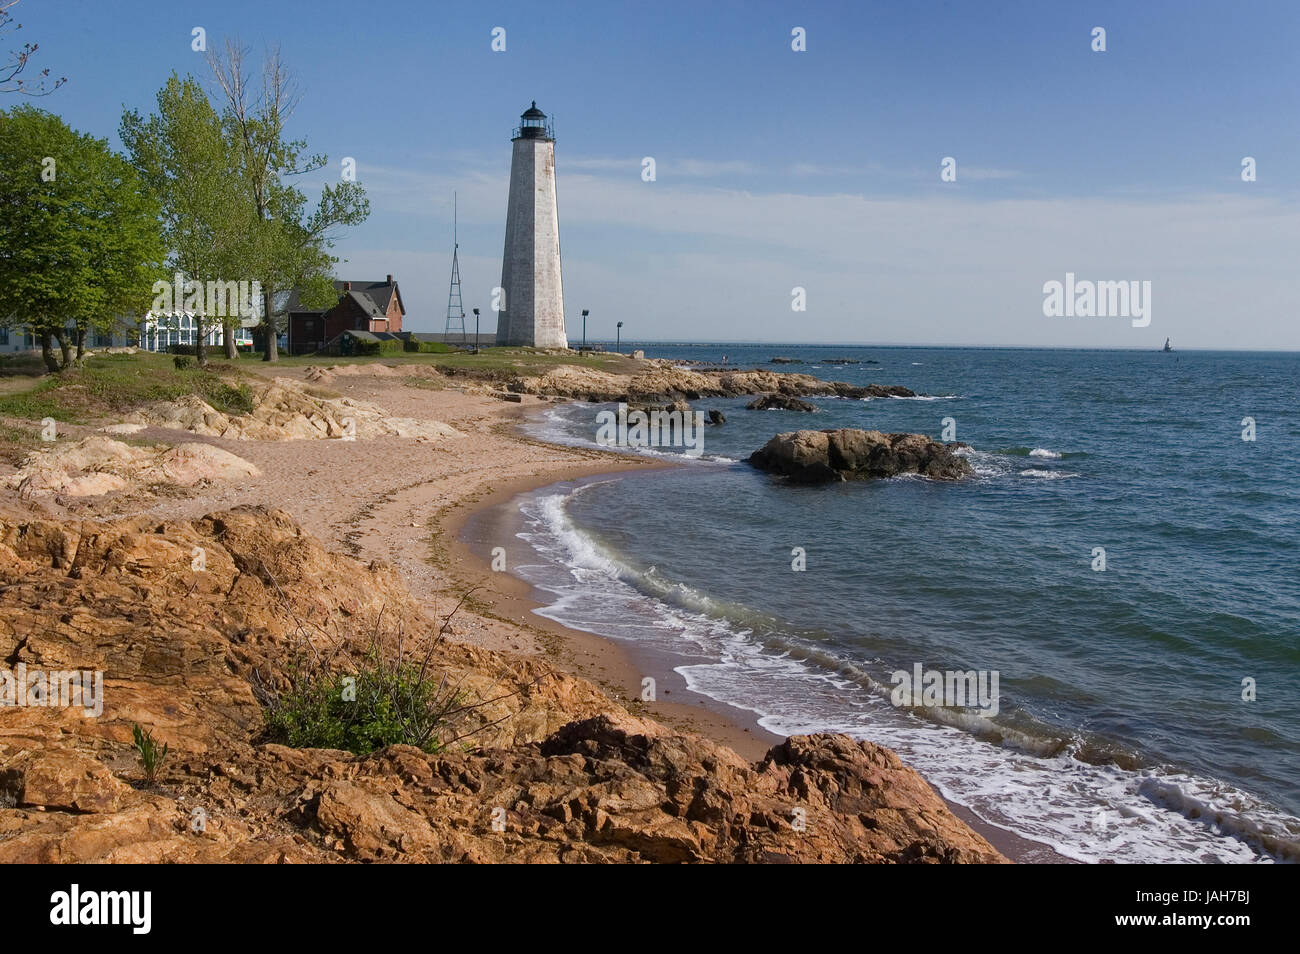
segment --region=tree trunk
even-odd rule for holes
[[[52,345],[53,341],[53,336],[49,330],[44,329],[39,332],[41,341],[42,356],[48,371],[52,373],[57,373],[60,369],[57,359],[54,357]]]
[[[57,329],[53,333],[61,352],[61,361],[60,370],[66,369],[71,365],[72,357],[70,343],[67,339],[66,329]]]
[[[264,356],[263,360],[269,362],[278,362],[278,337],[276,323],[273,308],[273,291],[269,288],[264,293],[264,322],[267,337]]]
[[[235,335],[238,325],[232,325],[227,321],[223,326],[223,340],[226,359],[235,360],[239,357],[235,341]]]
[[[85,338],[86,334],[85,329],[79,326],[76,330],[74,337],[76,351],[75,362],[79,367],[84,363],[85,351]]]
[[[196,334],[195,343],[196,364],[201,368],[206,368],[208,363],[205,339],[208,326],[202,316],[195,315],[195,330]]]

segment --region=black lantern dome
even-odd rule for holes
[[[553,132],[547,121],[547,115],[537,107],[536,102],[532,101],[530,108],[521,114],[521,123],[515,132],[514,138],[537,139],[553,139]]]

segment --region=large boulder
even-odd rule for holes
[[[745,406],[750,410],[787,410],[811,413],[817,411],[816,405],[795,397],[779,394],[767,395],[757,398]]]
[[[232,453],[212,445],[186,442],[175,446],[135,446],[95,434],[74,443],[55,443],[30,455],[15,473],[0,479],[0,486],[15,489],[24,499],[61,495],[69,497],[88,497],[152,486],[192,487],[205,483],[234,482],[261,475],[256,466]]]
[[[0,803],[21,806],[36,806],[41,810],[68,811],[86,813],[112,812],[118,810],[131,787],[119,780],[99,760],[77,752],[52,747],[47,749],[24,753],[7,761],[0,770]]]
[[[750,456],[749,463],[759,469],[789,478],[792,483],[812,484],[851,479],[859,480],[915,474],[933,479],[950,480],[965,478],[973,474],[969,462],[954,452],[964,444],[942,444],[920,434],[884,433],[874,430],[840,429],[819,431],[803,430],[779,434]]]

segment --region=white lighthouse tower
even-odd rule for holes
[[[535,102],[521,115],[521,123],[514,136],[501,285],[504,300],[498,315],[497,345],[568,348],[564,314],[555,176],[553,132]]]

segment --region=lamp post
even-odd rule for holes
[[[480,312],[479,308],[473,308],[472,310],[475,317],[475,329],[476,327],[473,352],[476,356],[479,352],[479,324]]]
[[[583,336],[582,351],[586,352],[586,327],[589,310],[584,309],[581,313],[583,321]]]
[[[623,321],[618,321],[616,327],[616,351],[621,354],[621,329],[623,326]]]

